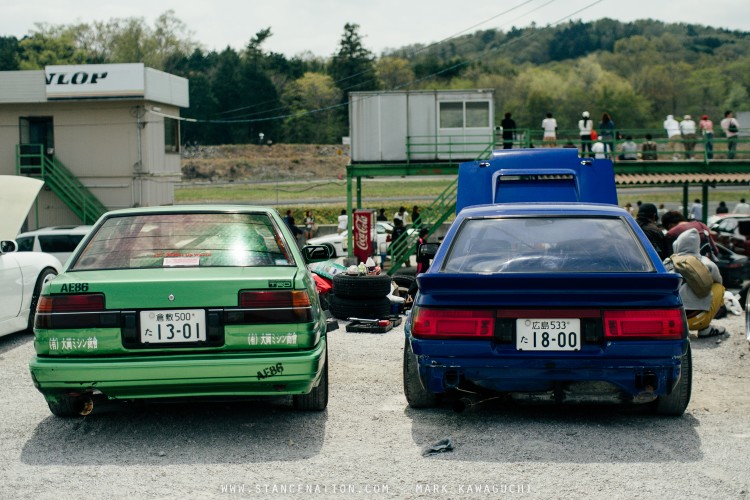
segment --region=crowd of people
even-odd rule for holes
[[[613,118],[606,112],[602,114],[600,121],[595,123],[588,111],[583,111],[578,123],[580,151],[582,156],[591,156],[595,158],[610,158],[624,161],[647,160],[659,160],[658,145],[652,134],[648,133],[637,143],[633,135],[622,136],[617,130]],[[715,135],[714,124],[708,115],[703,114],[697,125],[690,114],[685,114],[680,122],[670,113],[663,122],[666,139],[666,148],[663,154],[670,155],[672,160],[691,159],[695,157],[697,144],[703,144],[706,158],[713,159],[715,148]],[[740,125],[731,110],[727,110],[720,122],[720,127],[727,144],[727,159],[735,159],[739,137]],[[558,120],[549,111],[541,122],[542,147],[558,147]],[[511,113],[505,113],[504,118],[501,123],[503,149],[512,149],[518,130]],[[568,140],[563,147],[577,147],[572,141]],[[619,142],[616,149],[615,142]]]
[[[696,199],[690,209],[690,219],[686,218],[681,211],[666,211],[662,204],[658,209],[655,204],[637,202],[636,221],[668,269],[673,267],[678,258],[693,257],[705,268],[706,279],[711,283],[710,290],[703,294],[695,292],[686,278],[683,282],[679,292],[686,310],[689,330],[696,332],[699,338],[718,336],[726,333],[724,328],[711,325],[711,320],[716,317],[724,303],[725,290],[717,265],[711,258],[718,255],[718,249],[707,225],[701,220],[703,209],[700,199]],[[733,213],[745,214],[750,212],[750,204],[743,198],[734,206]],[[716,214],[729,213],[729,208],[723,200],[716,209]]]

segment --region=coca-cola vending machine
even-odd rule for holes
[[[353,252],[358,262],[366,262],[368,258],[374,254],[374,242],[373,242],[375,211],[370,209],[356,209],[353,214]]]

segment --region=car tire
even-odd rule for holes
[[[51,268],[45,268],[38,276],[31,299],[27,328],[28,332],[33,333],[33,330],[36,310],[43,286],[49,276],[53,277],[57,276],[57,272]]]
[[[377,275],[355,276],[344,274],[337,274],[332,278],[333,293],[340,297],[349,298],[379,298],[384,297],[391,292],[391,284],[392,280],[390,276],[385,274]]]
[[[655,410],[658,415],[671,416],[682,416],[690,401],[692,386],[692,358],[690,345],[686,352],[681,358],[681,376],[679,381],[670,394],[657,397],[655,404]]]
[[[334,317],[345,320],[353,317],[367,319],[383,319],[391,316],[391,304],[389,299],[385,297],[355,299],[343,297],[334,294],[329,297],[330,310]]]
[[[404,394],[410,407],[415,408],[428,408],[437,406],[439,400],[439,396],[426,390],[423,386],[419,376],[417,359],[411,348],[410,342],[407,338],[404,345],[403,362],[403,382]]]
[[[328,354],[326,349],[326,359],[320,381],[317,387],[313,388],[309,394],[292,395],[293,405],[294,409],[304,411],[322,411],[326,409],[328,401]]]

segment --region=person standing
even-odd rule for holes
[[[382,221],[387,222],[388,220],[387,216],[385,214],[385,208],[380,208],[377,217],[377,221]]]
[[[305,233],[305,238],[309,239],[313,238],[315,233],[317,230],[317,226],[315,222],[315,219],[311,210],[308,210],[305,215],[304,221]]]
[[[702,214],[703,208],[702,204],[700,200],[696,198],[690,208],[690,218],[698,221],[702,221]]]
[[[680,132],[682,136],[685,154],[685,158],[688,160],[692,159],[692,155],[695,147],[697,137],[696,132],[696,124],[688,113],[679,124]]]
[[[393,219],[395,224],[397,220],[401,220],[402,223],[405,228],[408,223],[409,215],[404,206],[401,206],[397,212],[394,215]]]
[[[348,217],[346,209],[341,209],[341,213],[338,217],[338,224],[337,231],[340,232],[347,230],[348,226]]]
[[[663,126],[666,131],[668,138],[669,149],[673,156],[673,160],[680,160],[679,149],[681,142],[681,134],[679,124],[674,118],[673,115],[668,115],[663,123]]]
[[[504,118],[501,122],[502,132],[503,145],[503,149],[512,149],[514,138],[515,133],[516,125],[515,121],[511,118],[512,114],[506,111]]]
[[[720,201],[715,211],[716,214],[719,215],[723,214],[727,214],[729,211],[728,207],[724,201]]]
[[[593,122],[590,118],[589,111],[583,111],[581,120],[578,122],[581,144],[581,156],[591,156],[592,150],[592,138]]]
[[[542,121],[543,137],[543,143],[544,147],[556,147],[556,131],[558,126],[556,120],[553,116],[551,112],[548,112],[545,119]]]
[[[732,110],[727,110],[724,115],[724,118],[721,122],[721,126],[727,139],[728,147],[728,159],[733,159],[735,158],[737,143],[738,141],[739,125],[738,121],[734,118]]]
[[[427,243],[428,228],[421,228],[419,234],[417,245],[417,254],[416,258],[417,268],[417,274],[426,272],[430,265],[430,259],[426,257],[420,256],[420,249],[423,244]]]
[[[287,225],[292,232],[296,240],[298,236],[302,234],[302,230],[301,230],[296,226],[294,217],[291,210],[287,210],[285,215],[284,220]]]
[[[745,198],[741,198],[739,203],[734,207],[733,212],[733,213],[738,214],[750,214],[750,204],[746,203],[746,202]]]
[[[599,126],[599,139],[604,145],[608,157],[612,157],[614,150],[614,144],[615,124],[609,114],[605,112],[602,116]]]
[[[713,149],[714,125],[707,115],[703,115],[699,123],[699,127],[701,131],[703,137],[704,145],[705,150],[707,159],[713,159],[714,156]]]
[[[419,212],[419,207],[415,205],[413,209],[411,217],[413,226],[417,226],[421,224],[421,215]]]

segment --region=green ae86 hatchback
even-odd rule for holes
[[[330,258],[326,247],[298,247],[288,227],[273,209],[246,206],[181,206],[118,210],[105,214],[81,243],[64,271],[43,289],[35,319],[35,356],[30,363],[31,376],[55,416],[88,415],[98,399],[125,400],[155,398],[291,395],[295,409],[325,410],[328,398],[327,321],[306,263]]]

